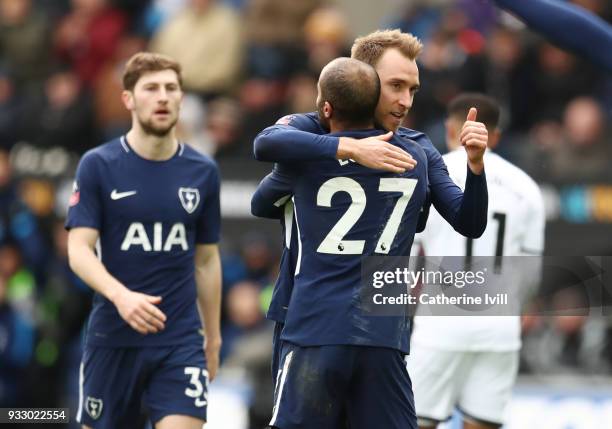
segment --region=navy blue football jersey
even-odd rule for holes
[[[294,220],[294,202],[288,199],[283,206],[280,218],[283,240],[283,249],[279,266],[279,273],[274,286],[272,298],[266,317],[277,322],[284,323],[293,287],[293,280],[297,258],[297,232]],[[294,114],[285,116],[277,121],[276,126],[288,126],[319,135],[329,132],[323,128],[316,114],[309,114]],[[290,197],[293,191],[293,165],[276,164],[274,168],[275,173],[283,175],[285,180],[276,184],[271,191],[281,194],[286,190],[286,195]],[[266,206],[265,195],[256,195],[254,197],[254,204],[258,203],[256,198],[261,197],[261,206]]]
[[[364,167],[349,160],[323,160],[295,165],[294,203],[298,236],[297,256],[293,290],[281,339],[303,346],[346,344],[388,347],[408,352],[409,321],[403,316],[371,316],[361,307],[360,296],[362,258],[371,255],[409,255],[420,211],[426,197],[427,185],[427,160],[424,150],[414,141],[394,137],[391,142],[410,153],[418,163],[415,169],[401,174],[388,173]],[[381,134],[379,130],[345,132],[339,135],[362,138]]]
[[[468,171],[468,180],[466,184],[466,200],[462,191],[450,178],[445,164],[440,154],[425,133],[400,126],[395,135],[416,142],[426,154],[427,176],[427,196],[420,213],[417,231],[423,232],[431,203],[458,232],[467,236],[479,236],[486,225],[487,192],[485,175],[475,176]],[[288,163],[283,172],[285,174],[298,163],[315,160],[331,160],[335,158],[339,138],[328,134],[319,121],[317,111],[303,114],[293,114],[283,117],[274,125],[263,130],[254,141],[255,157],[260,160]],[[297,242],[284,248],[278,279],[276,283],[268,317],[282,323],[288,307],[293,287]],[[275,197],[291,186],[284,182],[266,183],[276,190],[267,195],[257,191],[253,198],[253,205],[258,205],[261,212],[266,212],[265,206],[276,201]],[[261,217],[279,217],[269,212]],[[283,228],[283,235],[288,235]]]
[[[216,163],[182,143],[173,157],[165,161],[146,160],[135,153],[123,136],[86,153],[80,161],[76,174],[75,191],[72,197],[66,223],[66,228],[89,227],[100,231],[98,255],[109,273],[131,290],[162,297],[159,308],[167,317],[164,331],[154,334],[143,335],[132,329],[120,316],[115,306],[100,294],[96,294],[87,332],[87,345],[112,347],[173,345],[200,339],[199,331],[201,324],[196,305],[197,294],[194,273],[194,252],[196,244],[212,244],[218,242],[220,233],[219,174]]]

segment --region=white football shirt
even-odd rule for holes
[[[544,243],[545,215],[543,200],[538,186],[526,173],[488,149],[484,157],[488,191],[488,225],[481,238],[472,240],[459,234],[432,208],[425,231],[415,237],[415,246],[421,246],[426,256],[465,256],[470,247],[473,256],[505,256],[542,255]],[[411,342],[415,346],[422,345],[448,350],[481,351],[499,351],[518,350],[520,346],[520,316],[423,316],[427,312],[417,310]],[[462,147],[443,156],[449,171],[450,176],[457,185],[464,189],[467,169],[467,154]],[[540,269],[530,262],[532,272],[526,273],[515,266],[508,267],[505,258],[503,270],[515,270],[518,276],[517,294],[526,288],[531,288],[539,282]],[[508,278],[507,271],[502,275]]]

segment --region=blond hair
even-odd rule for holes
[[[151,72],[167,70],[172,70],[176,72],[179,84],[182,87],[181,67],[179,63],[170,57],[162,54],[147,52],[140,52],[133,55],[126,63],[122,79],[124,90],[133,91],[134,87],[142,75]]]
[[[392,30],[379,30],[362,37],[356,39],[351,49],[351,57],[374,66],[375,66],[383,54],[387,49],[394,48],[398,49],[404,56],[411,60],[415,60],[419,56],[424,46],[418,38],[409,33],[404,33],[397,29]]]

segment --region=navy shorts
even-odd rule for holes
[[[147,413],[154,424],[167,415],[189,415],[206,421],[208,381],[208,373],[202,344],[191,344],[163,347],[121,348],[111,348],[86,346],[80,368],[79,387],[79,407],[77,411],[77,422],[96,429],[107,428],[119,429],[136,427],[143,413]]]
[[[282,333],[284,327],[284,323],[279,322],[275,322],[274,330],[272,340],[272,348],[271,371],[273,383],[276,386],[280,362],[281,358],[282,348],[282,344],[283,342],[280,337]]]
[[[281,366],[275,391],[273,413],[270,426],[281,429],[335,429],[348,426],[352,429],[380,428],[391,429],[417,429],[417,425],[411,381],[408,375],[402,352],[390,348],[344,345],[331,345],[311,347],[300,347],[285,341],[282,346]]]

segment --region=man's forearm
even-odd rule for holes
[[[254,154],[256,159],[260,161],[273,162],[284,162],[311,161],[336,158],[339,142],[339,138],[325,135],[319,135],[291,128],[276,126],[272,126],[267,128],[258,134],[254,141]]]
[[[209,251],[197,261],[195,271],[195,276],[197,288],[198,304],[203,321],[205,335],[207,342],[221,342],[220,327],[221,283],[221,265],[218,250]]]
[[[264,178],[258,186],[256,191],[253,196],[251,202],[251,212],[254,216],[266,218],[278,219],[282,216],[284,211],[282,207],[286,201],[290,198],[293,193],[293,177],[281,174],[277,171],[273,171]]]
[[[127,288],[109,273],[90,247],[84,244],[80,245],[68,245],[69,262],[70,267],[86,284],[112,302],[114,301],[118,294]]]
[[[480,174],[474,174],[468,166],[467,171],[466,184],[461,203],[453,226],[455,230],[467,237],[474,238],[478,238],[483,234],[487,224],[488,210],[488,193],[485,173],[483,168]]]

